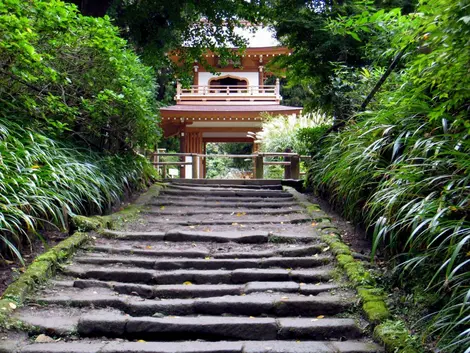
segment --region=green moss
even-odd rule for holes
[[[369,321],[376,324],[382,322],[388,318],[389,318],[390,314],[388,310],[384,301],[382,300],[378,300],[376,301],[368,301],[364,302],[362,307]]]
[[[346,255],[350,255],[351,253],[351,252],[348,246],[338,241],[339,242],[334,242],[330,244],[329,245],[331,249],[332,252],[336,255],[342,254]]]
[[[306,205],[307,212],[312,212],[312,213],[317,211],[321,211],[321,209],[319,205],[317,204],[310,204]]]
[[[14,282],[7,287],[0,301],[0,327],[5,327],[9,324],[7,320],[10,312],[8,309],[14,310],[9,303],[13,303],[17,306],[21,305],[24,301],[27,295],[33,291],[37,285],[44,283],[54,274],[58,266],[58,263],[64,260],[69,256],[81,245],[88,240],[87,234],[77,232],[67,239],[63,241],[45,253],[39,256],[31,263],[23,274]]]
[[[89,217],[77,215],[71,218],[71,221],[73,228],[79,231],[91,231],[96,230],[102,227],[103,225],[103,221],[102,217],[99,216]]]
[[[337,260],[340,265],[344,267],[349,263],[351,263],[355,261],[353,257],[350,255],[344,254],[340,254],[336,256]]]
[[[365,269],[360,261],[355,260],[354,262],[347,263],[344,267],[350,280],[356,285],[375,285],[375,282],[370,273]]]
[[[417,344],[416,339],[412,337],[406,328],[404,323],[400,321],[391,321],[389,320],[375,327],[374,332],[374,338],[378,341],[385,346],[387,351],[399,353],[416,353],[420,351],[420,350],[416,348]]]
[[[165,188],[167,184],[160,183],[156,183],[149,187],[149,188],[146,192],[139,196],[135,202],[136,205],[140,206],[149,204],[150,202],[160,194],[161,190]]]
[[[381,300],[383,301],[385,297],[383,289],[379,288],[371,287],[359,287],[358,289],[357,287],[358,294],[360,297],[364,302],[369,301],[377,301]]]

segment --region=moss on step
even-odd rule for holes
[[[0,301],[0,327],[11,327],[12,323],[10,313],[23,303],[27,295],[31,293],[37,286],[46,282],[54,274],[58,267],[60,262],[62,262],[72,255],[76,249],[85,243],[89,238],[86,233],[76,232],[71,236],[35,259],[28,267],[24,273],[6,289]]]
[[[126,223],[131,222],[137,219],[141,212],[145,211],[149,202],[154,198],[158,196],[165,184],[155,183],[146,192],[139,196],[135,202],[125,207],[121,210],[110,215],[102,216],[94,216],[90,217],[82,216],[74,216],[71,218],[71,222],[74,229],[81,231],[96,231],[105,228],[114,229],[122,227]]]
[[[381,324],[376,326],[373,334],[375,339],[385,346],[387,352],[400,353],[416,353],[422,351],[415,339],[409,333],[402,321],[395,321],[387,320]]]
[[[362,261],[355,259],[352,255],[351,249],[341,240],[340,231],[327,221],[322,220],[322,223],[314,226],[323,234],[321,238],[329,247],[331,251],[335,256],[338,263],[345,271],[349,279],[356,289],[362,304],[362,309],[369,322],[375,325],[374,338],[386,347],[387,352],[402,353],[414,353],[419,352],[416,343],[415,338],[406,330],[405,325],[402,321],[389,321],[390,314],[385,301],[386,296],[383,289],[377,287],[376,281],[369,270],[367,270]],[[309,203],[303,198],[299,203],[310,212],[319,212],[320,208],[316,205]],[[299,200],[299,196],[294,193],[292,194]],[[285,188],[290,192],[289,188]]]
[[[73,228],[74,229],[80,231],[93,231],[105,226],[106,221],[104,218],[106,217],[97,216],[89,217],[78,215],[71,217],[71,224]]]

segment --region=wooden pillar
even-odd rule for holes
[[[185,153],[186,147],[186,138],[187,140],[186,134],[184,129],[183,132],[180,133],[180,153]],[[180,167],[180,178],[184,179],[186,175],[185,170],[185,166],[183,165],[181,166]],[[180,157],[180,161],[184,163],[185,159],[184,157]]]
[[[264,166],[263,161],[263,156],[261,155],[257,155],[255,158],[254,162],[254,166],[255,172],[254,171],[255,179],[263,179],[264,169],[263,171]]]
[[[294,179],[300,179],[300,156],[298,155],[293,155],[295,156],[291,156],[291,166],[290,170],[291,178]]]

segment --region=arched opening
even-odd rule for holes
[[[238,93],[246,93],[248,86],[248,81],[246,78],[238,77],[228,75],[226,76],[210,78],[209,83],[210,93],[219,93],[226,92],[231,94]]]
[[[245,78],[238,77],[227,75],[228,76],[215,77],[210,79],[209,82],[209,86],[248,86],[248,80]]]

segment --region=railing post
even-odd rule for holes
[[[290,161],[291,161],[290,170],[290,177],[293,179],[300,179],[300,156],[298,155],[293,155],[295,156],[291,156]]]
[[[261,155],[257,155],[255,158],[254,169],[255,167],[255,179],[263,179],[264,169],[263,171],[264,166],[263,161],[263,156]]]
[[[192,178],[194,179],[198,179],[199,177],[198,173],[199,165],[199,156],[195,155],[192,155]]]

